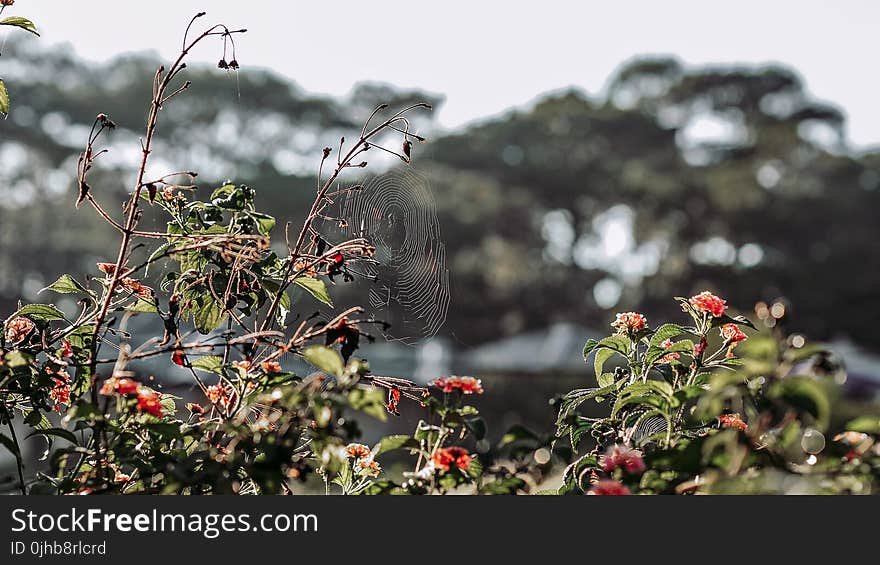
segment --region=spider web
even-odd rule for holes
[[[450,302],[449,274],[446,263],[446,251],[441,234],[435,203],[427,177],[409,167],[405,169],[395,169],[364,182],[361,189],[348,191],[337,200],[337,218],[344,220],[342,228],[336,228],[342,238],[365,237],[377,250],[371,261],[351,260],[351,270],[357,273],[355,286],[366,291],[371,312],[376,318],[389,323],[390,327],[383,333],[386,339],[415,344],[436,334],[445,322]]]

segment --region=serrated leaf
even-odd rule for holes
[[[302,357],[319,369],[330,375],[340,377],[344,370],[344,364],[341,355],[334,350],[324,346],[316,345],[304,348],[301,352]]]
[[[321,280],[309,277],[299,277],[293,281],[296,285],[304,289],[316,299],[330,307],[334,307],[325,283]]]
[[[69,275],[67,274],[62,274],[55,282],[39,291],[41,293],[46,290],[62,294],[75,294],[77,293],[88,294],[87,289]]]
[[[588,339],[584,346],[583,351],[583,357],[585,362],[589,356],[592,352],[598,345],[598,341],[594,339]]]
[[[221,357],[217,356],[203,356],[191,361],[192,368],[203,371],[223,376],[222,366],[223,368],[223,361]]]
[[[46,322],[56,320],[65,320],[64,314],[53,305],[43,304],[30,304],[20,309],[9,318],[11,319],[20,316],[26,317],[35,322]]]
[[[585,455],[580,458],[568,466],[563,473],[563,483],[558,490],[558,494],[567,494],[576,492],[579,490],[585,491],[588,487],[591,471],[600,467],[597,456]]]
[[[33,22],[26,18],[18,16],[10,16],[0,21],[0,25],[6,25],[20,28],[37,36],[40,36],[35,24]]]
[[[676,324],[664,324],[658,328],[651,337],[649,341],[649,346],[655,346],[660,347],[662,343],[668,339],[670,340],[680,335],[685,332],[683,328]]]
[[[203,296],[203,303],[195,308],[193,315],[194,324],[197,330],[203,334],[208,334],[219,326],[226,317],[226,313],[216,301],[211,296]]]

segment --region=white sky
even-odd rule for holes
[[[168,58],[174,53],[187,20],[198,10],[208,10],[207,20],[250,29],[239,41],[238,59],[245,73],[248,66],[268,67],[290,77],[309,91],[344,95],[357,81],[374,80],[446,94],[447,101],[438,117],[443,126],[454,127],[528,102],[540,93],[572,85],[599,94],[618,64],[636,55],[656,53],[678,55],[686,64],[780,62],[795,67],[815,97],[841,105],[849,117],[849,140],[857,147],[880,144],[880,75],[877,68],[877,25],[880,20],[880,3],[875,0],[741,0],[721,3],[704,0],[603,2],[544,0],[537,2],[450,0],[436,2],[383,0],[335,1],[134,0],[19,0],[8,12],[33,18],[48,43],[70,42],[77,53],[91,60],[105,60],[124,51],[155,49]],[[213,45],[196,52],[194,58],[217,63],[219,50]]]

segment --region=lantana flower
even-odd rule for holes
[[[634,474],[645,472],[646,466],[643,460],[641,451],[620,445],[613,445],[601,459],[601,464],[604,471],[609,473],[618,468],[624,469],[627,473]]]
[[[437,450],[432,458],[432,461],[436,468],[442,469],[449,472],[453,466],[463,471],[467,471],[470,465],[471,457],[467,450],[461,447],[453,446],[454,447],[442,448]]]
[[[609,495],[613,496],[630,495],[631,493],[627,487],[618,481],[609,479],[599,481],[590,488],[586,494],[591,495]]]
[[[623,334],[640,330],[646,327],[647,323],[647,320],[645,316],[639,313],[633,312],[626,312],[624,313],[617,313],[615,321],[610,324],[612,327],[616,328],[618,334]]]
[[[110,396],[114,394],[125,395],[137,393],[140,384],[135,380],[125,377],[121,378],[115,377],[111,377],[104,382],[99,392],[101,395]]]
[[[161,394],[148,388],[142,388],[138,391],[137,402],[137,407],[138,411],[147,413],[156,417],[162,417]]]
[[[226,408],[231,405],[234,400],[234,392],[228,391],[226,387],[221,383],[206,387],[205,393],[207,397],[212,404]]]
[[[715,295],[707,291],[703,291],[697,295],[693,296],[688,300],[690,304],[699,311],[710,313],[715,317],[719,317],[723,315],[727,308],[726,301]]]
[[[664,355],[660,360],[661,363],[671,363],[676,360],[680,359],[680,353],[676,352],[671,352]],[[669,349],[674,344],[670,338],[661,343],[661,347],[664,349]]]
[[[738,343],[749,338],[736,324],[730,323],[728,324],[724,324],[720,330],[721,337],[728,346],[728,350],[726,354],[727,359],[734,356],[733,350]]]
[[[718,417],[720,423],[722,427],[731,428],[742,431],[746,431],[748,427],[739,414],[733,413],[735,414],[723,414]]]
[[[16,344],[24,339],[33,329],[35,325],[30,319],[20,316],[10,321],[7,325],[5,337],[7,342],[11,344]]]
[[[449,377],[440,377],[433,380],[429,384],[441,390],[445,393],[450,393],[455,390],[459,390],[464,394],[481,394],[484,392],[480,380],[473,377],[463,376],[451,376]]]
[[[53,374],[53,378],[55,385],[49,392],[50,398],[56,403],[54,407],[56,411],[60,410],[60,405],[68,405],[70,402],[70,393],[71,395],[70,384],[71,380],[69,374],[62,369],[60,369]]]
[[[280,373],[282,369],[278,362],[270,361],[260,363],[260,366],[264,372],[269,373]]]
[[[349,443],[345,448],[347,456],[353,458],[358,459],[367,458],[371,456],[371,451],[369,447],[363,444],[357,443]]]

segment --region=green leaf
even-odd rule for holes
[[[651,345],[646,353],[644,362],[648,365],[652,365],[661,358],[670,353],[680,353],[693,354],[694,343],[690,340],[681,340],[676,342],[675,342],[668,348],[664,348],[658,345]]]
[[[585,362],[592,351],[598,346],[598,341],[594,339],[588,339],[584,346],[583,351],[583,355]]]
[[[756,331],[757,329],[753,322],[743,316],[738,316],[732,317],[724,313],[721,317],[711,317],[710,324],[711,327],[719,327],[729,323],[732,323],[740,325],[744,325]]]
[[[193,315],[193,319],[196,329],[203,334],[208,334],[219,326],[226,317],[226,313],[220,305],[210,296],[203,296],[201,305],[196,307]]]
[[[330,375],[340,377],[344,370],[344,365],[343,360],[340,354],[334,350],[324,346],[314,345],[305,348],[301,351],[301,355],[310,363],[319,369]]]
[[[566,494],[578,492],[578,490],[585,491],[589,488],[589,480],[592,470],[600,468],[597,456],[585,455],[568,466],[565,470],[563,476],[563,483],[558,490],[558,494]]]
[[[253,212],[248,215],[256,222],[260,235],[269,235],[276,225],[276,219],[270,215],[254,212]]]
[[[789,376],[773,384],[768,392],[768,398],[779,400],[813,416],[816,420],[816,424],[822,431],[827,428],[830,415],[830,402],[825,392],[814,379],[804,376]]]
[[[557,426],[561,426],[572,412],[581,404],[585,401],[592,398],[608,395],[615,390],[616,386],[613,384],[605,387],[592,389],[577,389],[570,392],[564,396],[560,404],[560,408],[557,420]]]
[[[282,328],[285,327],[286,320],[291,308],[291,300],[289,295],[285,292],[281,296],[278,309],[276,313],[276,321]]]
[[[594,373],[597,377],[597,381],[604,371],[604,365],[606,361],[617,353],[615,350],[602,348],[597,351],[594,360]],[[599,386],[603,386],[601,382]]]
[[[602,348],[610,349],[619,353],[625,357],[628,355],[631,345],[631,341],[627,336],[619,335],[607,337],[599,341],[597,347]]]
[[[328,292],[326,285],[323,281],[315,278],[307,277],[299,277],[292,282],[304,289],[316,299],[328,306],[333,307],[333,304]]]
[[[49,437],[59,437],[68,441],[78,446],[78,438],[74,433],[68,430],[60,428],[48,428],[50,429],[38,430],[33,432],[27,436],[29,438],[38,435],[43,435]]]
[[[600,387],[606,387],[614,384],[615,380],[614,374],[610,373],[603,373],[596,378]]]
[[[35,322],[47,322],[55,320],[65,320],[64,314],[53,305],[43,304],[30,304],[22,308],[12,315],[10,319],[20,316],[26,317]]]
[[[384,391],[377,389],[366,389],[356,388],[349,393],[348,399],[352,409],[362,411],[366,414],[374,417],[381,421],[387,421],[387,413],[384,402],[385,398]]]
[[[217,356],[202,356],[191,362],[192,368],[203,371],[219,375],[223,375],[222,366],[223,368],[223,361],[221,357]]]
[[[18,27],[35,35],[40,36],[34,23],[26,18],[18,16],[11,16],[0,21],[0,25],[5,25]]]
[[[68,274],[63,274],[53,284],[40,290],[40,293],[47,290],[62,294],[75,294],[77,293],[88,294],[88,290],[79,283]]]
[[[848,422],[845,429],[849,431],[853,431],[865,433],[876,434],[880,433],[880,417],[874,416],[860,416]]]
[[[686,332],[682,327],[676,324],[664,324],[656,330],[649,341],[649,346],[655,346],[660,347],[662,343],[668,339],[670,340]]]
[[[158,313],[158,307],[154,299],[149,299],[138,297],[136,295],[134,303],[124,307],[124,310],[133,313]]]
[[[419,449],[419,442],[407,435],[393,435],[382,438],[378,444],[373,449],[374,456],[391,451],[405,448],[412,449]]]
[[[10,105],[10,101],[7,89],[4,82],[0,79],[0,113],[5,115],[9,113]]]
[[[499,443],[499,448],[521,440],[531,440],[536,441],[539,439],[533,432],[521,425],[514,425],[506,432]]]

